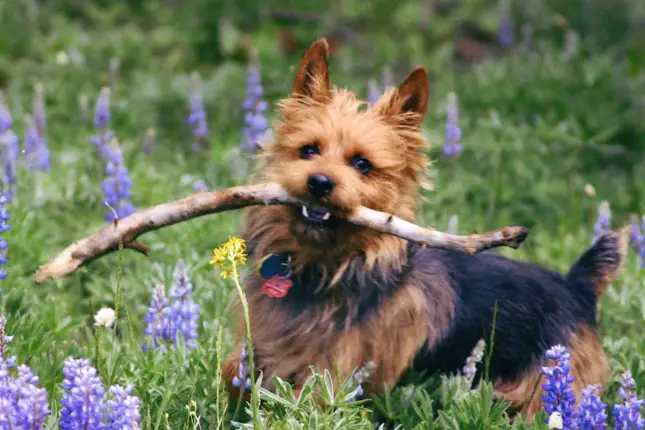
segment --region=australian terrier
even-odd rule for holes
[[[569,347],[574,388],[578,398],[585,385],[605,382],[610,376],[610,367],[597,335],[596,302],[615,278],[626,253],[626,235],[612,231],[600,237],[564,275],[489,251],[474,256],[452,251],[429,248],[363,227],[356,226],[330,213],[349,212],[361,205],[411,221],[415,219],[428,166],[427,144],[420,130],[428,103],[428,76],[424,67],[416,67],[398,88],[388,90],[369,108],[350,91],[331,87],[327,43],[323,38],[310,46],[299,66],[291,95],[279,103],[280,120],[274,124],[274,138],[263,147],[258,170],[258,181],[279,183],[293,195],[313,204],[305,206],[256,206],[246,210],[244,232],[251,261],[261,262],[259,273],[249,274],[244,287],[249,301],[255,362],[268,388],[274,375],[299,387],[311,375],[310,366],[329,370],[341,380],[370,361],[377,367],[364,388],[367,395],[397,385],[406,369],[430,373],[459,371],[476,343],[495,331],[489,374],[498,394],[505,397],[518,411],[534,415],[542,406],[540,366],[545,364],[545,351],[557,343]],[[230,382],[238,372],[240,343],[224,366],[225,379]],[[276,266],[287,268],[278,278],[286,282],[272,285],[266,280],[279,271]]]

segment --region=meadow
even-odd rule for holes
[[[619,385],[626,370],[633,376],[638,397],[645,397],[645,47],[645,4],[634,0],[534,0],[509,4],[479,0],[425,2],[420,0],[363,2],[291,2],[139,1],[4,0],[0,2],[0,158],[5,196],[0,213],[1,245],[5,245],[0,284],[0,316],[7,318],[0,330],[0,404],[0,429],[35,428],[33,422],[10,425],[6,419],[17,409],[8,381],[22,378],[6,363],[26,364],[38,378],[36,394],[21,385],[21,396],[39,396],[45,428],[103,428],[99,423],[79,425],[69,410],[83,410],[69,387],[82,382],[89,387],[96,417],[106,413],[110,428],[181,429],[251,428],[308,429],[416,428],[431,429],[547,428],[545,411],[531,424],[512,417],[505,402],[494,398],[491,384],[484,380],[471,388],[463,375],[437,375],[371,399],[359,399],[355,384],[334,392],[326,374],[312,373],[311,391],[297,399],[285,383],[274,393],[260,390],[260,405],[247,405],[247,411],[231,411],[221,377],[221,362],[233,345],[233,306],[239,299],[235,281],[210,264],[214,249],[240,233],[241,211],[210,215],[146,234],[140,241],[150,248],[149,258],[126,249],[101,258],[60,279],[34,284],[35,270],[75,241],[136,210],[184,197],[196,191],[221,189],[245,182],[252,166],[252,149],[245,137],[262,135],[274,116],[274,102],[288,94],[300,56],[311,42],[326,34],[332,41],[331,80],[368,98],[399,82],[416,63],[430,69],[430,107],[423,129],[431,142],[432,184],[417,223],[464,233],[489,230],[510,224],[530,227],[530,235],[519,250],[501,250],[504,254],[566,272],[598,231],[632,224],[633,242],[622,274],[601,300],[598,320],[602,344],[611,359],[613,375],[602,396],[611,422],[614,406],[623,404]],[[146,331],[148,316],[163,305],[158,284],[170,302],[168,313],[186,323],[172,341],[156,345]],[[105,328],[94,318],[103,307],[116,310],[115,324]],[[35,413],[30,404],[22,403],[21,417]]]

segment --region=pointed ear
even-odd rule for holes
[[[398,119],[401,124],[419,129],[426,113],[429,93],[428,84],[428,74],[426,70],[423,66],[417,66],[407,77],[392,95],[388,103],[384,106],[379,106],[380,110],[383,115],[394,117]]]
[[[330,100],[330,78],[328,66],[328,59],[329,47],[326,39],[322,38],[312,44],[304,56],[299,67],[292,90],[293,93],[311,98],[318,102],[325,103]]]

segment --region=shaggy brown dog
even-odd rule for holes
[[[246,281],[257,369],[264,373],[263,383],[269,388],[274,375],[299,386],[310,376],[310,364],[344,378],[370,360],[377,368],[365,389],[372,392],[396,385],[405,369],[413,368],[431,373],[459,370],[478,339],[490,337],[494,310],[497,306],[495,340],[489,371],[497,390],[520,410],[533,414],[541,407],[541,395],[531,396],[539,378],[545,350],[558,343],[569,347],[576,394],[587,384],[605,382],[611,372],[596,332],[596,301],[616,276],[628,244],[624,234],[609,233],[601,237],[565,275],[488,252],[474,256],[418,246],[397,237],[356,226],[332,215],[325,207],[350,212],[359,204],[412,221],[416,214],[427,166],[426,143],[420,131],[428,100],[428,76],[424,67],[416,67],[398,88],[388,91],[369,109],[348,90],[331,88],[327,59],[329,50],[325,39],[311,45],[300,64],[291,96],[279,104],[281,119],[274,127],[275,137],[262,151],[258,182],[278,182],[293,195],[312,203],[307,207],[258,206],[247,209],[244,234],[252,262],[275,254],[291,266],[293,286],[283,298],[269,297],[263,287],[263,279],[253,272]],[[228,382],[238,373],[240,344],[223,367]]]

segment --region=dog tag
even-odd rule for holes
[[[263,290],[269,297],[278,298],[284,297],[288,294],[289,290],[293,285],[291,279],[282,277],[276,274],[273,278],[266,280],[263,284]]]

